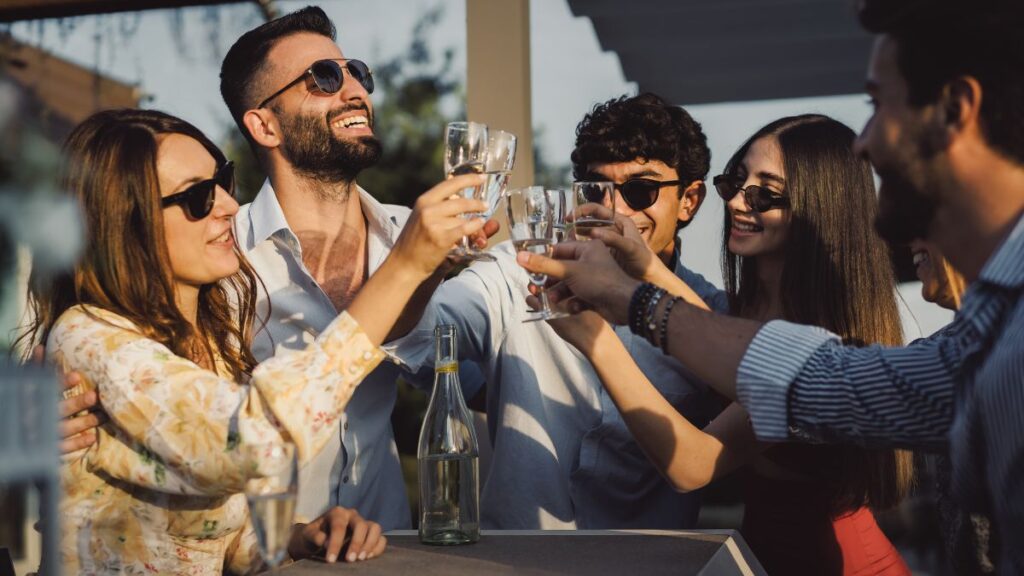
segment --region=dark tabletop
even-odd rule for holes
[[[480,541],[470,545],[439,547],[420,544],[414,531],[397,531],[388,533],[388,549],[381,558],[352,564],[341,562],[331,565],[315,560],[304,560],[283,568],[279,573],[288,576],[347,573],[371,575],[385,574],[450,575],[475,574],[578,574],[590,576],[609,574],[679,575],[742,574],[756,575],[764,573],[737,532],[730,530],[708,531],[484,531]]]

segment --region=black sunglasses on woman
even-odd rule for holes
[[[344,82],[344,70],[363,86],[367,93],[374,93],[374,83],[371,70],[363,61],[351,59],[325,59],[316,61],[301,75],[262,101],[256,108],[264,108],[269,102],[309,76],[313,79],[316,89],[326,94],[334,94],[340,91]],[[341,68],[344,63],[345,69]]]
[[[162,207],[166,208],[175,204],[182,204],[188,216],[194,220],[201,220],[210,214],[215,202],[217,186],[221,187],[230,195],[234,196],[234,162],[228,161],[217,169],[212,179],[204,180],[190,186],[183,191],[162,198]]]
[[[714,177],[713,183],[720,197],[726,202],[730,201],[737,193],[742,193],[746,204],[753,210],[760,213],[766,212],[776,208],[788,208],[790,204],[788,198],[777,193],[766,187],[757,185],[750,185],[742,188],[742,180],[732,175],[719,175]]]

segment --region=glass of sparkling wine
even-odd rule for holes
[[[292,528],[297,495],[298,477],[297,449],[292,443],[249,446],[245,448],[249,460],[256,468],[258,476],[246,481],[245,490],[251,519],[263,560],[273,569],[285,559]]]
[[[576,196],[569,190],[561,188],[547,190],[549,198],[552,203],[552,222],[553,236],[555,244],[566,241],[575,240],[574,229],[574,216],[577,210]]]
[[[506,192],[512,171],[514,167],[517,142],[516,136],[506,131],[500,130],[491,130],[489,134],[487,156],[485,164],[485,173],[487,178],[485,194],[485,200],[490,208],[485,217],[490,217],[496,207]]]
[[[510,190],[507,194],[507,211],[510,234],[516,251],[526,251],[537,254],[551,255],[556,241],[554,225],[554,206],[551,193],[539,186]],[[544,287],[547,277],[543,274],[531,274],[529,276],[531,284],[540,288],[541,308],[533,315],[527,318],[524,322],[538,321],[564,317],[569,315],[551,310]]]
[[[609,208],[614,215],[616,196],[614,189],[614,183],[607,181],[579,181],[572,184],[572,190],[577,206],[573,213],[573,225],[576,238],[582,240],[588,239],[589,232],[595,228],[614,225],[613,220],[600,218],[587,214],[583,214],[580,208],[586,203],[595,203]]]
[[[485,124],[473,122],[452,122],[447,124],[445,134],[444,169],[447,178],[468,174],[485,174],[489,137],[488,128]],[[459,245],[449,253],[449,258],[457,262],[464,263],[475,260],[493,260],[492,256],[470,246],[468,238],[464,237]],[[486,201],[487,185],[481,184],[463,189],[460,193],[463,197]],[[478,214],[470,213],[463,216],[467,218],[476,218]]]

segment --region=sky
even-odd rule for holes
[[[234,126],[219,94],[219,61],[238,35],[262,22],[256,8],[250,4],[231,5],[76,18],[12,25],[14,35],[75,62],[130,83],[137,83],[148,97],[144,105],[182,116],[218,141]],[[625,79],[616,54],[602,51],[589,19],[574,17],[565,0],[532,0],[531,5],[531,48],[533,121],[539,143],[549,164],[567,164],[577,122],[594,104],[623,94],[636,92],[637,86]],[[449,47],[455,51],[454,67],[465,75],[465,3],[451,0],[328,0],[319,2],[338,27],[338,41],[346,55],[374,63],[404,52],[413,27],[424,13],[441,5],[444,16],[427,39],[437,54]],[[859,131],[870,113],[863,94],[835,97],[688,106],[687,110],[704,128],[712,153],[711,175],[720,173],[726,160],[739,145],[762,125],[782,116],[811,112],[827,114]],[[710,192],[694,223],[681,234],[683,263],[721,286],[719,260],[723,207],[717,196]],[[919,282],[901,285],[905,332],[908,338],[927,335],[949,322],[953,315],[921,300]],[[309,1],[274,1],[284,13],[305,6]]]

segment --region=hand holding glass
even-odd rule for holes
[[[484,124],[472,122],[452,122],[447,124],[445,136],[444,169],[447,178],[468,174],[481,174],[485,173],[488,145],[488,127]],[[464,263],[474,260],[494,260],[491,256],[471,246],[467,237],[463,237],[461,244],[448,254],[453,261]],[[461,195],[467,198],[486,201],[487,187],[483,184],[463,189]],[[479,216],[471,213],[463,216],[469,218],[474,218]]]
[[[510,190],[507,195],[507,211],[510,234],[516,250],[551,256],[555,242],[554,221],[554,206],[550,192],[539,186]],[[568,316],[551,310],[544,287],[547,278],[545,274],[530,274],[529,276],[531,284],[539,288],[541,307],[534,316],[527,318],[525,322],[553,319]]]

